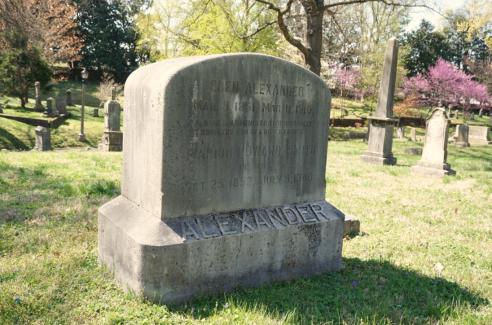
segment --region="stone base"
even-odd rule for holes
[[[470,139],[469,141],[469,145],[473,146],[477,146],[488,145],[492,144],[492,141],[476,139]]]
[[[255,287],[272,281],[292,279],[342,269],[342,240],[344,224],[344,214],[324,201],[263,209],[245,210],[224,214],[195,217],[183,217],[171,219],[166,223],[155,217],[125,198],[121,196],[99,208],[99,260],[109,268],[124,288],[158,303],[171,304],[183,302],[204,295],[226,292],[238,287]]]
[[[470,143],[461,142],[457,142],[454,144],[458,147],[465,148],[465,147],[469,147],[470,145]]]
[[[102,137],[101,142],[98,146],[99,150],[102,151],[122,151],[123,139],[123,133],[118,131],[105,131]]]
[[[362,160],[368,163],[370,163],[380,165],[396,165],[397,159],[392,155],[386,156],[386,157],[382,155],[369,152],[365,152],[361,157]]]
[[[443,177],[447,175],[451,176],[456,175],[455,171],[451,169],[449,164],[445,164],[442,166],[429,166],[418,164],[411,167],[411,172],[413,173],[426,175],[431,176],[439,177]]]

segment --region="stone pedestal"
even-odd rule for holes
[[[454,138],[455,138],[455,145],[458,147],[468,147],[470,146],[469,139],[469,126],[465,124],[461,124],[456,126],[456,130]]]
[[[385,165],[395,165],[397,160],[392,153],[392,147],[394,127],[398,122],[399,119],[370,117],[369,119],[370,127],[369,132],[368,151],[361,156],[362,160],[369,163]]]
[[[122,151],[123,143],[123,133],[119,131],[105,131],[103,134],[101,141],[98,146],[99,150],[104,151]]]
[[[411,171],[414,173],[440,177],[447,175],[454,175],[455,173],[447,162],[448,123],[448,120],[445,111],[442,107],[435,108],[427,122],[425,141],[421,160],[415,165],[411,167]]]
[[[35,84],[35,105],[34,109],[39,112],[43,112],[44,110],[44,108],[41,101],[41,85],[39,81],[36,81]]]
[[[144,66],[131,74],[125,85],[125,131],[123,151],[123,174],[121,196],[99,208],[99,260],[113,271],[116,278],[123,287],[158,303],[172,304],[190,300],[198,296],[225,292],[238,287],[257,286],[273,281],[290,279],[338,270],[342,267],[342,241],[345,215],[325,201],[325,184],[330,94],[329,89],[320,78],[299,66],[270,56],[255,54],[232,54],[172,59]]]
[[[51,150],[51,138],[50,129],[45,127],[39,126],[35,128],[35,148],[33,149],[40,151],[47,151]]]

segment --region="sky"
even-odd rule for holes
[[[437,28],[443,27],[443,21],[442,17],[438,14],[428,9],[424,8],[413,8],[411,11],[410,18],[411,20],[409,24],[406,29],[408,31],[416,29],[419,25],[422,19],[428,20]],[[428,1],[424,0],[425,3],[443,13],[447,10],[455,10],[461,7],[468,2],[465,0],[440,0]]]

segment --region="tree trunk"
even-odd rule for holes
[[[19,96],[21,103],[21,108],[23,109],[27,108],[26,107],[27,102],[25,97],[21,95],[22,96]]]
[[[302,3],[306,12],[307,18],[306,38],[308,45],[308,52],[305,56],[305,63],[311,71],[319,76],[321,72],[321,59],[322,43],[323,21],[324,11],[319,9],[323,7],[324,1],[322,0],[314,0],[316,1],[303,1]],[[317,5],[315,7],[313,2]]]

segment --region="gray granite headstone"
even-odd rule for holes
[[[67,89],[66,92],[66,105],[69,106],[73,106],[72,96],[72,92],[71,89]]]
[[[468,147],[470,146],[469,139],[469,126],[465,124],[461,124],[456,126],[456,131],[454,137],[456,146],[461,147]]]
[[[123,134],[120,129],[120,121],[121,107],[118,101],[116,101],[116,90],[117,89],[113,88],[112,93],[112,99],[106,102],[104,106],[104,132],[101,141],[99,145],[99,149],[103,151],[121,151],[123,146]]]
[[[41,85],[39,81],[36,81],[35,84],[35,105],[34,109],[37,111],[42,112],[44,111],[44,108],[41,101]]]
[[[426,175],[435,176],[454,175],[455,173],[447,162],[448,125],[448,120],[444,108],[438,107],[433,110],[427,121],[425,140],[424,146],[421,159],[418,163],[411,168],[412,172]]]
[[[42,151],[47,151],[51,150],[51,136],[50,129],[45,127],[39,126],[38,125],[35,129],[35,150]]]
[[[128,78],[125,86],[124,133],[122,194],[99,209],[99,259],[113,271],[117,280],[127,288],[160,303],[177,303],[202,295],[228,291],[240,286],[256,286],[273,281],[290,279],[340,269],[344,215],[325,200],[325,177],[330,99],[329,89],[319,77],[299,66],[274,57],[256,54],[230,54],[172,59],[141,67]]]
[[[369,131],[368,150],[361,156],[362,160],[370,163],[386,165],[392,165],[396,164],[396,158],[392,155],[393,132],[394,127],[399,121],[393,118],[393,100],[395,89],[396,75],[398,55],[398,44],[397,39],[393,38],[389,40],[385,55],[384,67],[379,91],[378,102],[375,115],[368,118],[370,125]]]
[[[62,96],[58,96],[56,100],[56,108],[58,113],[61,114],[65,114],[67,113],[66,104],[66,98],[63,98]]]
[[[489,128],[484,126],[469,125],[469,130],[469,134],[468,132],[469,137],[468,139],[470,144],[473,145],[487,145],[492,143],[489,138]]]

